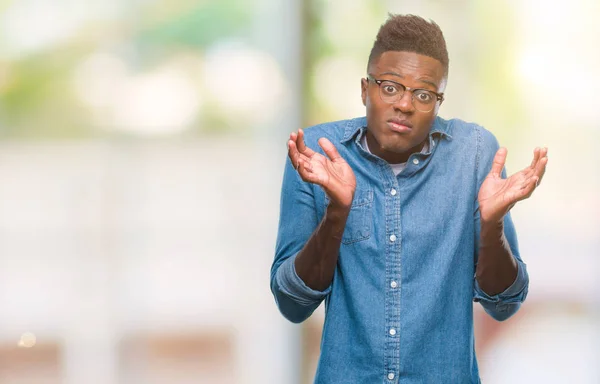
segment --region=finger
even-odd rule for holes
[[[301,176],[305,176],[309,173],[312,173],[311,164],[301,159],[299,159],[298,162],[298,166],[297,170],[298,172]]]
[[[314,153],[314,151],[306,146],[305,144],[304,137],[304,132],[301,128],[298,133],[298,136],[296,141],[299,152],[309,157],[311,157]]]
[[[538,176],[534,176],[523,183],[520,189],[515,190],[512,199],[515,203],[522,200],[526,199],[530,197],[534,191],[539,180]]]
[[[301,128],[298,132],[298,134],[297,145],[300,152],[304,152],[307,148],[304,141],[304,132]]]
[[[535,178],[534,176],[525,190],[526,193],[525,194],[522,198],[523,199],[529,198],[535,190],[536,188],[539,184],[539,177],[535,176]]]
[[[541,181],[544,175],[546,170],[546,166],[548,162],[548,157],[542,157],[540,161],[538,163],[535,174],[539,178],[538,185],[542,182]]]
[[[297,170],[299,175],[303,181],[312,183],[317,184],[319,184],[317,175],[312,171],[312,167],[310,163],[302,160],[300,160],[299,163],[298,170]]]
[[[545,172],[546,165],[548,160],[547,156],[548,150],[545,146],[544,148],[540,148],[539,153],[536,164],[533,168],[533,174],[539,177],[540,181],[543,176]]]
[[[520,172],[526,180],[532,176],[535,175],[535,168],[533,168],[530,166],[527,167],[521,171]]]
[[[303,181],[307,181],[306,179],[307,173],[305,164],[301,161],[298,162],[297,172]]]
[[[533,186],[535,187],[539,181],[539,177],[535,176],[537,175],[533,175],[530,177],[526,178],[521,181],[520,185],[520,189],[527,189]]]
[[[297,149],[295,141],[291,140],[288,140],[288,157],[289,157],[293,167],[297,170],[298,168],[298,164],[299,154],[300,156],[298,149]]]
[[[493,175],[499,177],[501,176],[501,173],[504,167],[507,155],[507,149],[503,147],[497,151],[493,160],[492,168],[490,172]]]
[[[335,161],[342,158],[341,157],[341,156],[334,145],[327,139],[325,138],[321,138],[318,142],[319,145],[324,151],[331,161]]]
[[[295,169],[297,170],[298,166],[301,161],[306,163],[310,165],[311,163],[311,159],[298,151],[297,148],[296,143],[290,140],[288,143],[288,147],[291,148],[290,153],[290,158]],[[312,164],[310,167],[311,167],[312,170]]]
[[[530,166],[532,169],[535,168],[536,164],[538,161],[540,156],[540,152],[541,152],[539,147],[536,147],[534,150],[534,157],[532,161]]]
[[[291,132],[289,138],[289,140],[293,141],[296,145],[297,140],[297,136],[298,136],[296,132]],[[297,149],[297,146],[296,147]]]
[[[530,165],[520,172],[526,177],[524,178],[528,178],[534,175],[540,176],[540,169],[541,161],[545,155],[547,149],[543,148],[536,147],[534,150],[534,157]]]

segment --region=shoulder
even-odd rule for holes
[[[311,126],[304,129],[305,135],[305,141],[308,146],[316,145],[320,138],[326,138],[336,146],[348,135],[354,132],[360,128],[366,125],[366,117],[356,118],[327,122]]]
[[[435,123],[438,129],[448,134],[456,144],[465,146],[465,149],[470,149],[479,152],[488,152],[492,150],[495,153],[499,146],[498,141],[493,133],[479,124],[473,122],[469,122],[459,119],[444,119],[440,117],[437,117]]]

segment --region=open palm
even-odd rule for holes
[[[288,154],[293,165],[297,170],[302,180],[321,186],[330,199],[341,206],[350,207],[356,187],[356,178],[350,166],[341,156],[335,147],[328,139],[324,138],[319,139],[318,144],[324,151],[327,157],[307,147],[304,142],[304,132],[300,129],[298,134],[292,133],[288,142]]]
[[[492,168],[490,172],[482,184],[479,191],[478,196],[480,215],[482,222],[499,222],[517,202],[528,198],[539,184],[543,176],[548,161],[546,148],[541,149],[537,148],[534,151],[534,158],[530,166],[514,174],[506,179],[502,178],[501,173],[506,161],[507,151],[505,148],[500,148],[497,152],[494,158]]]

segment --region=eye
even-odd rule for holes
[[[424,103],[429,103],[434,100],[434,96],[430,92],[424,91],[418,91],[420,92],[416,92],[415,96],[418,101]]]
[[[383,92],[387,95],[394,95],[400,92],[400,90],[398,86],[392,83],[387,82],[383,82],[381,85],[381,88]]]

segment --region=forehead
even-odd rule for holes
[[[396,51],[385,51],[369,65],[369,73],[379,76],[385,73],[390,73],[397,74],[404,78],[420,81],[430,82],[440,86],[444,76],[444,68],[440,61],[431,57],[412,52]]]

